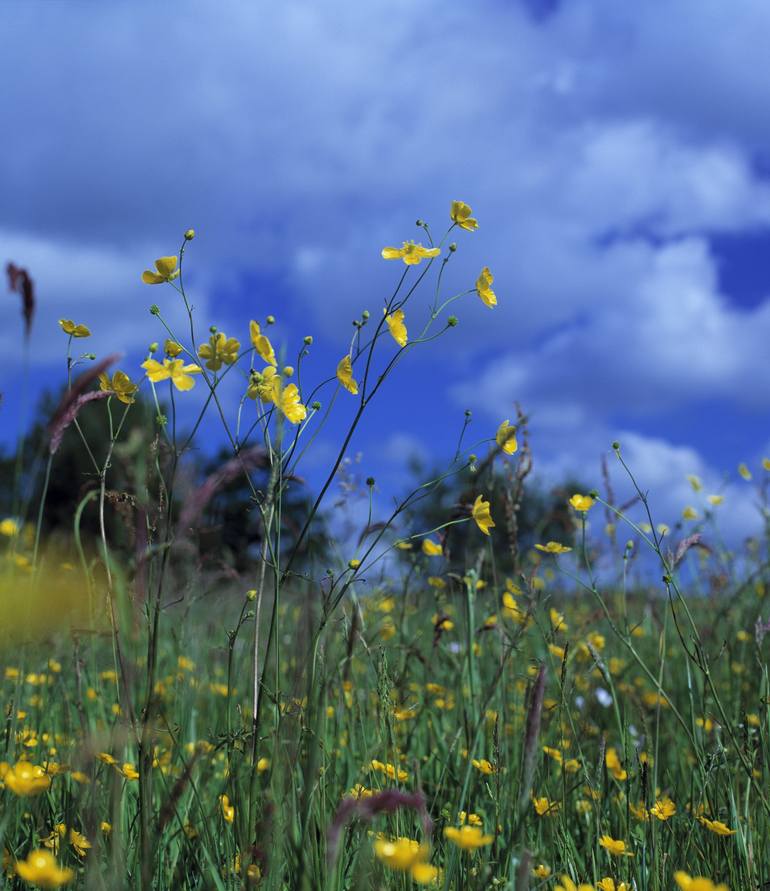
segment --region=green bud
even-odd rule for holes
[[[151,355],[155,353],[159,348],[159,344],[156,342],[154,342],[149,345],[149,352]]]
[[[217,332],[217,327],[213,325],[209,327],[209,332],[213,335],[215,335]]]
[[[375,481],[374,477],[369,476],[371,477],[367,477],[366,481],[366,485],[371,488],[375,485]]]
[[[370,318],[370,314],[368,310],[364,310],[362,313],[362,318],[365,322],[366,321]]]
[[[313,337],[310,335],[306,336],[305,336],[303,341],[305,345],[309,346],[313,344]]]
[[[184,234],[185,241],[189,241],[195,238],[195,230],[191,228],[187,230],[186,230]]]
[[[448,250],[449,248],[450,253],[452,253],[456,252],[457,248],[457,244],[453,242],[452,243],[450,243]]]
[[[448,327],[455,327],[457,326],[459,321],[457,317],[453,315],[452,315],[447,318],[447,323]]]
[[[417,219],[415,224],[416,226],[421,228],[425,226],[425,222],[421,219]]]
[[[614,441],[613,440],[612,445],[613,450],[618,451],[620,450],[620,444],[618,441]]]
[[[156,304],[152,304],[150,308],[150,313],[153,315],[157,316],[160,314],[160,310],[158,306]]]
[[[321,408],[321,402],[319,401],[314,401],[311,405],[311,409],[314,411],[319,411]]]
[[[266,318],[266,323],[267,325],[271,325],[275,324],[275,317],[269,314]]]

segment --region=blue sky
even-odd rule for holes
[[[755,468],[770,449],[769,287],[770,203],[770,90],[766,47],[770,7],[757,0],[619,4],[613,0],[559,2],[326,2],[158,4],[24,1],[2,6],[5,138],[0,143],[0,241],[3,257],[31,269],[40,302],[32,339],[33,391],[61,372],[63,343],[55,321],[64,315],[91,325],[95,352],[125,351],[124,368],[135,370],[150,339],[163,339],[147,309],[155,301],[174,326],[182,320],[172,290],[143,286],[138,276],[156,256],[173,252],[188,225],[199,233],[190,250],[188,284],[201,326],[215,325],[245,340],[247,319],[276,315],[275,340],[294,354],[305,333],[316,338],[305,379],[327,374],[348,346],[351,320],[365,308],[376,314],[400,270],[379,258],[380,247],[417,236],[413,221],[421,216],[440,232],[452,198],[470,202],[482,226],[476,234],[460,233],[448,283],[458,290],[472,285],[482,265],[492,267],[500,306],[491,312],[472,296],[457,305],[458,328],[404,362],[352,449],[362,453],[362,472],[377,475],[384,500],[402,484],[405,457],[413,450],[439,462],[452,452],[465,408],[474,412],[470,441],[490,435],[518,399],[531,415],[536,470],[547,480],[571,471],[598,485],[600,457],[617,437],[662,519],[671,522],[692,498],[685,474],[701,474],[709,490],[727,493],[724,509],[738,535],[752,529],[755,513],[734,468],[742,460]],[[19,406],[13,388],[22,354],[18,305],[5,299],[0,342],[5,360],[2,438],[12,440]],[[318,448],[320,468],[345,421],[344,406]]]

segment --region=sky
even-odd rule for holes
[[[375,475],[383,504],[403,489],[411,454],[440,466],[451,458],[466,408],[474,413],[467,442],[482,442],[521,404],[530,417],[535,471],[546,482],[572,475],[600,487],[600,461],[617,439],[660,520],[671,524],[694,499],[686,475],[701,475],[707,491],[725,493],[724,524],[736,538],[756,530],[757,516],[750,490],[735,470],[744,460],[758,476],[770,446],[770,293],[767,258],[770,244],[770,83],[767,58],[770,6],[760,0],[624,3],[596,0],[326,2],[153,4],[133,2],[6,0],[0,9],[4,39],[0,58],[5,134],[0,143],[0,257],[30,269],[39,299],[30,346],[30,382],[22,404],[23,339],[17,298],[2,300],[0,344],[4,357],[0,440],[9,444],[41,389],[63,380],[65,343],[56,321],[63,316],[92,327],[88,350],[125,353],[121,368],[137,375],[149,342],[165,336],[148,309],[155,302],[174,331],[184,324],[183,308],[171,287],[142,285],[140,274],[158,256],[175,253],[188,226],[197,230],[185,259],[186,283],[202,331],[211,324],[246,341],[248,319],[276,316],[271,338],[293,358],[308,333],[315,339],[303,373],[308,383],[327,377],[350,344],[351,321],[367,308],[375,318],[404,267],[381,259],[380,248],[420,236],[417,217],[443,235],[453,198],[471,204],[479,230],[451,234],[458,246],[443,280],[446,295],[472,288],[482,265],[493,270],[499,305],[491,311],[473,293],[453,304],[458,327],[407,354],[350,446],[363,475]],[[310,481],[320,479],[355,407],[343,392],[304,469]],[[410,302],[407,322],[420,327],[432,295],[428,288]],[[236,377],[223,396],[234,413],[238,398]],[[194,411],[201,387],[180,411]]]

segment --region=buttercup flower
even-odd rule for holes
[[[272,377],[272,400],[291,424],[298,424],[307,417],[307,412],[306,406],[301,403],[299,391],[296,385],[292,383],[285,386],[283,386],[279,375]]]
[[[458,828],[454,827],[446,827],[444,830],[445,837],[464,850],[474,850],[480,847],[491,844],[495,838],[491,835],[484,834],[481,828],[467,824]]]
[[[676,812],[676,805],[670,798],[666,797],[655,802],[655,803],[650,809],[650,814],[654,816],[659,820],[664,822],[671,818]]]
[[[222,813],[224,820],[229,823],[234,823],[235,809],[230,803],[228,796],[222,793],[219,797]]]
[[[629,891],[629,885],[624,882],[616,883],[612,877],[606,877],[597,882],[597,887],[598,891]]]
[[[6,788],[19,797],[31,797],[43,793],[50,787],[51,777],[45,772],[44,768],[26,761],[19,761],[5,772],[3,779]]]
[[[0,523],[0,535],[7,537],[13,537],[18,534],[19,529],[19,525],[13,518],[4,518]]]
[[[67,884],[75,877],[72,869],[60,867],[51,851],[40,849],[31,851],[26,860],[17,862],[15,868],[17,875],[26,882],[44,889],[55,889]]]
[[[484,534],[489,535],[489,530],[496,525],[493,520],[490,513],[490,502],[484,500],[482,495],[478,495],[472,507],[472,516],[479,528]]]
[[[502,422],[498,428],[495,439],[497,444],[503,452],[510,455],[515,453],[518,449],[518,445],[516,435],[517,429],[515,426],[511,426],[508,419]]]
[[[260,325],[253,319],[250,323],[250,338],[253,345],[257,352],[263,360],[270,365],[277,366],[277,362],[272,344],[267,336],[261,333]]]
[[[424,861],[428,854],[428,845],[420,844],[418,841],[403,837],[391,840],[381,837],[374,840],[374,851],[377,858],[391,869],[402,871],[410,870],[417,862]]]
[[[554,541],[548,541],[545,545],[539,544],[535,544],[535,549],[552,554],[561,554],[566,553],[572,550],[572,548]]]
[[[92,334],[90,330],[86,325],[80,324],[75,324],[72,320],[66,319],[60,319],[59,324],[64,332],[64,333],[76,338],[83,338],[88,337]]]
[[[730,836],[735,834],[736,830],[731,829],[723,822],[716,820],[711,820],[703,816],[698,817],[698,819],[701,824],[714,834],[722,836]]]
[[[200,358],[205,360],[206,367],[213,371],[218,371],[223,364],[231,365],[237,360],[240,347],[240,342],[235,338],[227,338],[224,332],[218,332],[209,338],[209,343],[200,345],[198,349],[198,354]]]
[[[155,262],[155,271],[145,270],[142,274],[142,281],[147,284],[158,284],[164,282],[170,281],[178,277],[180,273],[177,267],[178,261],[178,257],[175,255],[158,258]]]
[[[484,267],[481,272],[476,282],[476,289],[479,296],[486,306],[492,308],[497,305],[497,300],[496,295],[491,287],[494,281],[494,277],[488,267]]]
[[[138,389],[138,385],[133,383],[127,374],[119,370],[114,372],[112,379],[105,373],[99,375],[99,379],[100,390],[108,392],[113,392],[118,399],[125,404],[129,405],[135,402],[134,395]]]
[[[588,511],[594,505],[594,499],[589,496],[576,493],[571,496],[568,503],[577,511],[583,513]]]
[[[385,320],[392,336],[399,346],[404,347],[407,342],[407,329],[404,320],[404,314],[403,310],[398,310],[394,313],[386,316]]]
[[[166,339],[164,343],[164,351],[167,356],[171,358],[175,358],[183,352],[183,347],[178,343],[170,339]]]
[[[444,553],[441,544],[428,539],[423,539],[422,548],[423,553],[429,556],[440,556]]]
[[[625,841],[613,839],[610,835],[604,834],[599,840],[599,844],[612,855],[617,856],[634,856],[627,848]]]
[[[346,355],[338,363],[336,371],[336,376],[338,380],[345,389],[353,395],[358,395],[358,385],[353,377],[352,368],[352,363],[350,355]]]
[[[703,877],[692,877],[684,871],[676,871],[674,874],[674,879],[681,891],[729,891],[728,885],[721,883],[717,885],[710,879]]]
[[[450,211],[450,217],[453,223],[464,230],[471,231],[478,229],[478,221],[472,217],[472,210],[470,206],[461,201],[452,201]]]
[[[173,359],[165,358],[162,364],[153,359],[147,359],[141,365],[150,381],[156,383],[170,378],[176,388],[181,391],[187,391],[193,388],[195,383],[191,375],[201,373],[202,369],[196,364],[189,364],[185,365],[183,359]]]
[[[440,253],[440,248],[426,248],[420,243],[416,243],[413,241],[404,241],[401,248],[389,247],[382,248],[381,256],[385,259],[402,259],[405,264],[410,265],[417,265],[425,258],[437,257]]]
[[[567,875],[563,875],[561,878],[561,883],[554,888],[554,891],[594,891],[593,886],[585,884],[576,885],[574,881]]]

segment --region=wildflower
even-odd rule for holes
[[[731,829],[724,823],[716,820],[712,821],[704,816],[699,816],[698,819],[701,824],[714,834],[722,836],[730,836],[735,834],[737,830]]]
[[[443,553],[442,545],[429,539],[423,539],[422,544],[422,552],[428,556],[441,556]]]
[[[698,518],[698,514],[694,507],[688,505],[683,509],[682,514],[682,518],[685,520],[695,520]]]
[[[518,449],[518,445],[516,437],[517,427],[509,425],[509,419],[502,422],[498,428],[495,439],[497,444],[505,454],[514,454]]]
[[[770,471],[770,458],[764,457],[762,460],[762,466],[764,470],[769,471]]]
[[[358,385],[353,377],[352,370],[352,361],[350,355],[346,355],[338,363],[336,371],[336,376],[338,380],[345,389],[353,395],[358,395]]]
[[[613,746],[607,749],[605,756],[605,762],[608,769],[612,774],[615,779],[621,782],[626,780],[628,776],[627,771],[623,768],[620,760],[618,756],[617,751]]]
[[[199,357],[205,360],[206,367],[213,371],[217,371],[221,368],[222,364],[231,365],[237,360],[240,347],[240,342],[235,338],[227,338],[224,332],[218,332],[210,336],[208,344],[199,345],[198,352]]]
[[[398,779],[398,781],[402,782],[407,780],[409,775],[406,771],[400,768],[396,768],[392,763],[383,763],[377,760],[371,760],[369,769],[383,773],[391,779]]]
[[[108,765],[112,766],[116,766],[117,762],[115,758],[111,754],[102,752],[97,754],[96,756],[99,760]]]
[[[483,826],[483,819],[477,814],[473,813],[468,814],[464,811],[460,811],[458,814],[458,820],[461,825],[467,822],[470,826]]]
[[[50,787],[51,779],[43,767],[25,761],[19,761],[5,772],[3,779],[6,788],[19,797],[32,797],[46,791]]]
[[[655,803],[650,809],[650,814],[654,816],[659,820],[664,822],[671,818],[676,812],[676,804],[668,797],[666,797],[655,802]]]
[[[250,338],[253,345],[257,352],[263,360],[270,365],[276,366],[277,363],[273,347],[267,336],[261,333],[260,325],[252,319],[249,326],[250,330]]]
[[[594,891],[593,886],[585,884],[576,885],[570,877],[566,875],[562,875],[561,880],[561,884],[555,886],[554,891]]]
[[[407,871],[418,862],[426,859],[428,852],[428,846],[412,839],[401,837],[391,840],[379,836],[374,842],[374,851],[377,858],[392,870]]]
[[[741,463],[738,467],[738,473],[744,480],[749,481],[752,479],[752,474],[748,467],[745,463]]]
[[[551,801],[546,797],[541,797],[537,798],[533,797],[532,800],[533,806],[538,816],[555,816],[559,808],[559,801]]]
[[[552,554],[563,554],[572,550],[572,548],[550,540],[546,545],[539,544],[535,544],[535,549]]]
[[[112,832],[112,825],[107,821],[100,821],[100,830],[103,834],[108,835]]]
[[[9,518],[4,518],[0,523],[0,535],[7,537],[15,537],[19,531],[19,525],[16,520]],[[8,676],[6,668],[6,677]]]
[[[493,285],[494,277],[486,265],[482,270],[476,282],[476,290],[483,303],[490,308],[492,308],[497,305],[497,300],[496,295],[490,286]]]
[[[138,385],[132,382],[128,375],[124,372],[118,370],[114,372],[112,379],[105,373],[101,374],[98,379],[101,391],[111,392],[124,404],[129,405],[135,402],[134,395],[138,389]]]
[[[597,887],[598,891],[630,891],[630,887],[626,882],[615,883],[614,879],[610,877],[605,877],[597,882]]]
[[[547,878],[551,875],[551,870],[548,866],[540,863],[537,867],[533,868],[532,873],[535,877],[540,878]]]
[[[72,881],[74,874],[72,869],[60,867],[52,853],[43,849],[31,851],[25,861],[18,861],[15,866],[17,875],[24,881],[45,889],[54,889],[67,884]]]
[[[178,256],[167,256],[159,258],[155,261],[155,271],[145,270],[142,274],[142,281],[146,284],[156,284],[164,282],[171,281],[179,276],[180,272],[177,268],[178,260]]]
[[[471,759],[472,766],[478,770],[483,774],[488,775],[494,774],[496,770],[495,766],[490,763],[487,759]]]
[[[301,403],[299,391],[295,383],[290,384],[286,386],[282,386],[281,379],[277,376],[273,378],[273,396],[272,400],[290,423],[297,424],[306,418],[307,414],[306,406]]]
[[[382,248],[381,255],[384,259],[402,259],[406,265],[417,265],[425,258],[432,258],[437,256],[441,253],[439,248],[426,248],[420,243],[416,243],[413,241],[404,241],[401,248],[389,247]]]
[[[225,821],[232,824],[234,822],[235,812],[235,808],[230,803],[228,796],[222,793],[219,798],[222,814]]]
[[[91,336],[91,331],[86,325],[74,323],[72,320],[66,319],[60,319],[59,324],[64,333],[71,337],[80,338],[85,338]]]
[[[444,836],[463,850],[474,850],[478,848],[492,843],[494,839],[493,835],[488,835],[483,833],[482,829],[477,826],[465,825],[459,828],[453,827],[446,827],[444,830]]]
[[[568,625],[566,624],[564,615],[554,608],[551,608],[549,612],[549,616],[553,630],[564,632],[568,631]]]
[[[478,229],[478,221],[470,215],[473,213],[471,207],[464,202],[460,201],[452,201],[450,209],[450,218],[455,225],[467,231],[473,231]]]
[[[707,501],[713,506],[717,506],[721,505],[724,501],[724,496],[717,494],[712,494],[707,496]]]
[[[83,834],[70,827],[69,836],[70,843],[75,851],[80,857],[84,857],[92,846],[88,839]]]
[[[413,864],[410,870],[410,874],[413,881],[420,885],[427,885],[435,883],[438,879],[440,875],[438,868],[429,863],[421,861]]]
[[[139,774],[135,767],[132,763],[128,762],[124,762],[122,766],[119,770],[122,775],[128,780],[139,780]]]
[[[581,513],[587,512],[594,505],[594,499],[590,496],[574,493],[569,500],[569,504],[577,511]]]
[[[703,487],[701,479],[696,475],[690,474],[687,475],[687,479],[690,484],[692,489],[696,492],[700,491]]]
[[[202,369],[196,364],[189,364],[185,365],[183,359],[171,359],[165,358],[162,364],[153,359],[148,359],[140,365],[145,369],[147,376],[154,384],[170,378],[176,388],[181,391],[191,390],[194,386],[194,380],[190,375],[202,373]]]
[[[407,329],[404,320],[404,314],[403,310],[398,310],[390,315],[386,315],[385,320],[392,336],[399,346],[405,347],[407,342]]]
[[[721,883],[717,885],[709,879],[704,877],[692,877],[684,871],[676,871],[674,874],[674,879],[681,891],[729,891],[728,885]]]
[[[604,848],[611,854],[615,856],[634,856],[627,848],[625,841],[613,839],[610,835],[604,834],[599,840],[600,846]]]
[[[472,516],[479,528],[485,535],[490,535],[489,530],[496,526],[490,514],[490,502],[484,500],[482,495],[478,495],[472,507]]]

